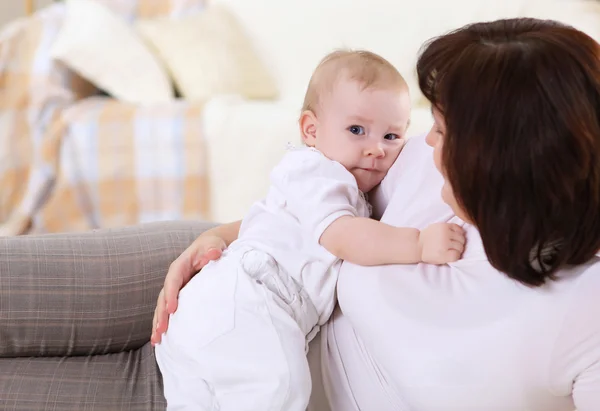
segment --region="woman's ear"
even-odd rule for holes
[[[306,110],[301,114],[299,122],[300,130],[303,141],[306,145],[310,147],[314,147],[316,143],[316,133],[318,122],[316,117],[314,113],[310,110]]]

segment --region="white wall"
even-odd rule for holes
[[[0,0],[0,28],[10,21],[20,17],[25,16],[26,6],[26,1],[22,0]],[[36,0],[33,2],[36,9],[41,8],[53,2],[50,0]]]

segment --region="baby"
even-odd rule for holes
[[[432,225],[423,230],[393,227],[370,218],[370,208],[365,195],[380,183],[398,156],[410,118],[410,103],[407,85],[396,69],[382,57],[367,51],[337,51],[324,58],[310,79],[299,124],[305,147],[290,150],[272,172],[270,189],[265,199],[253,205],[241,225],[239,239],[232,243],[220,259],[207,265],[180,293],[178,309],[171,319],[169,329],[156,349],[156,357],[163,376],[165,394],[169,410],[305,411],[310,396],[311,382],[306,356],[307,344],[329,317],[334,307],[336,282],[342,260],[362,265],[373,265],[422,262],[441,264],[457,260],[463,252],[464,234],[459,226],[443,223]]]

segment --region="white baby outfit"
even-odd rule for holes
[[[341,261],[318,243],[325,228],[342,216],[370,217],[370,207],[351,173],[340,164],[331,160],[313,148],[298,148],[289,151],[271,173],[271,186],[265,199],[253,205],[242,223],[238,239],[224,253],[220,260],[210,263],[184,287],[180,294],[178,309],[171,317],[168,331],[156,349],[156,357],[163,376],[165,396],[170,410],[275,411],[304,411],[308,404],[311,382],[305,354],[307,343],[328,319],[335,304],[335,289]]]

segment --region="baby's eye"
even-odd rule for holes
[[[352,134],[359,135],[364,135],[365,133],[364,127],[356,125],[353,125],[348,128],[348,129]]]
[[[387,134],[384,137],[385,140],[395,140],[399,138],[400,137],[396,134],[391,133]]]

